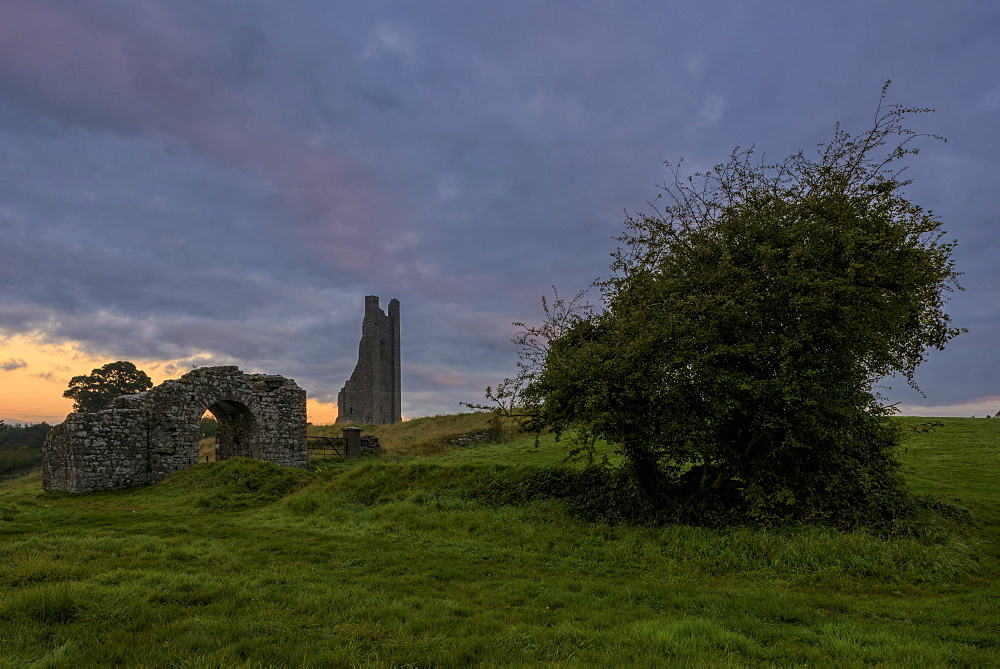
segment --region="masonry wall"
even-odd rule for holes
[[[79,492],[120,488],[149,483],[150,477],[145,446],[147,438],[146,420],[139,410],[120,409],[92,414],[70,414],[64,422],[53,427],[47,435],[43,459],[43,487],[47,490],[60,490]]]
[[[400,313],[398,300],[394,299],[389,302],[387,314],[381,310],[378,296],[366,296],[364,317],[357,365],[350,378],[338,394],[338,423],[348,422],[377,425],[393,424],[401,421]]]
[[[92,413],[74,413],[50,431],[43,452],[43,485],[45,489],[87,492],[153,483],[198,462],[200,419],[208,409],[220,423],[215,454],[218,460],[241,456],[268,460],[279,465],[306,468],[308,464],[306,441],[306,393],[291,380],[277,375],[244,374],[235,366],[200,368],[143,393],[117,398],[107,409]]]

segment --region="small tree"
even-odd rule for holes
[[[874,384],[885,375],[902,374],[914,388],[913,374],[928,347],[940,348],[958,333],[943,310],[945,292],[957,286],[951,255],[954,243],[943,241],[939,220],[904,196],[905,181],[895,161],[918,152],[910,143],[920,136],[902,125],[907,114],[929,111],[884,104],[885,87],[872,129],[854,138],[836,126],[832,141],[820,145],[816,159],[800,152],[775,165],[755,159],[754,150],[735,150],[727,163],[684,179],[673,166],[674,182],[664,186],[665,203],[648,214],[628,216],[609,280],[600,283],[605,309],[573,319],[563,333],[544,347],[542,361],[529,368],[521,395],[530,412],[557,430],[575,423],[588,438],[600,437],[619,448],[638,487],[652,500],[672,489],[729,501],[758,521],[825,520],[846,524],[893,515],[904,499],[895,454],[899,439]],[[528,329],[527,343],[545,328]]]
[[[95,369],[88,375],[75,376],[70,380],[68,388],[62,396],[74,399],[74,412],[94,412],[106,408],[116,397],[142,392],[152,387],[152,379],[143,371],[138,369],[131,361],[117,361]]]
[[[218,428],[218,423],[217,419],[211,416],[203,416],[200,420],[200,438],[214,438],[217,436]]]

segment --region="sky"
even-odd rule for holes
[[[644,212],[668,175],[664,160],[701,170],[726,160],[734,146],[753,146],[775,160],[830,139],[836,121],[852,134],[870,129],[883,82],[892,79],[888,102],[937,110],[913,119],[913,129],[946,136],[948,143],[928,141],[910,166],[908,198],[936,213],[952,240],[963,291],[952,293],[947,308],[956,326],[969,329],[917,370],[922,394],[890,380],[886,397],[910,415],[983,415],[1000,411],[1000,245],[995,220],[1000,204],[1000,4],[992,0],[842,2],[756,1],[653,2],[469,1],[0,0],[0,419],[60,422],[72,406],[62,395],[69,378],[114,360],[132,360],[158,383],[202,365],[237,364],[245,371],[286,375],[307,390],[312,422],[332,422],[337,393],[356,364],[365,294],[401,301],[403,416],[454,413],[515,370],[514,321],[538,322],[542,295],[571,295],[610,273],[608,266],[627,212]]]

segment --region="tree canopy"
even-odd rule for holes
[[[138,369],[131,361],[116,361],[95,369],[88,375],[75,376],[70,381],[68,387],[62,396],[74,399],[74,412],[94,412],[106,408],[116,397],[142,392],[152,387],[152,379],[143,371]]]
[[[46,436],[51,427],[48,423],[42,422],[36,424],[10,425],[0,419],[0,450],[12,450],[25,449],[40,452],[45,441]]]
[[[600,438],[618,447],[634,480],[651,500],[673,491],[719,501],[758,521],[815,520],[850,523],[896,514],[905,497],[894,454],[901,436],[885,418],[892,413],[875,386],[881,378],[899,373],[915,386],[913,373],[929,348],[941,348],[959,332],[944,311],[947,291],[957,287],[952,250],[935,215],[908,200],[899,160],[919,153],[913,142],[922,136],[903,126],[908,115],[929,111],[885,104],[885,88],[872,129],[855,137],[836,126],[831,142],[821,144],[815,157],[800,152],[772,165],[757,157],[754,149],[734,151],[728,162],[684,178],[677,166],[650,213],[628,215],[609,279],[599,283],[603,309],[557,299],[542,326],[523,329],[521,376],[499,387],[539,423],[559,431],[573,425],[582,441]]]

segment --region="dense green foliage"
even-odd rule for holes
[[[945,501],[925,503],[920,521],[893,534],[803,526],[779,529],[642,526],[581,521],[559,497],[573,485],[572,466],[555,467],[565,448],[547,436],[497,445],[476,443],[438,455],[342,463],[311,473],[237,460],[196,466],[150,487],[90,494],[42,493],[39,474],[0,482],[0,666],[378,666],[567,665],[602,666],[995,666],[1000,654],[1000,622],[995,609],[1000,590],[1000,505],[995,494],[995,466],[1000,446],[1000,420],[943,418],[934,432],[907,433],[903,470],[916,493]],[[958,505],[969,509],[974,523],[963,523]],[[907,428],[927,419],[893,419]]]
[[[26,449],[40,452],[51,427],[48,423],[42,422],[33,424],[17,425],[8,424],[0,419],[0,450],[13,450]]]
[[[0,475],[8,474],[30,468],[40,463],[42,459],[42,449],[47,433],[52,427],[45,422],[29,425],[9,425],[0,419]]]
[[[142,392],[152,387],[152,379],[143,371],[138,369],[131,361],[116,361],[95,369],[88,375],[75,376],[70,380],[69,385],[63,396],[74,400],[74,412],[92,412],[99,411],[107,406],[117,397]]]
[[[951,243],[943,241],[938,219],[906,199],[896,160],[917,152],[909,143],[918,136],[901,125],[912,110],[880,105],[873,128],[855,138],[839,128],[813,159],[800,152],[773,166],[754,160],[753,151],[735,151],[729,161],[707,172],[665,186],[666,204],[645,215],[630,216],[612,267],[616,275],[601,284],[605,308],[594,312],[557,299],[544,327],[527,330],[521,339],[532,349],[519,398],[537,422],[557,430],[578,425],[586,439],[602,438],[623,452],[629,473],[654,506],[668,506],[684,495],[711,513],[725,509],[759,522],[816,521],[844,524],[893,522],[907,504],[895,456],[900,437],[873,387],[885,375],[901,374],[911,381],[928,348],[940,348],[958,333],[943,310],[945,293],[956,285]]]

